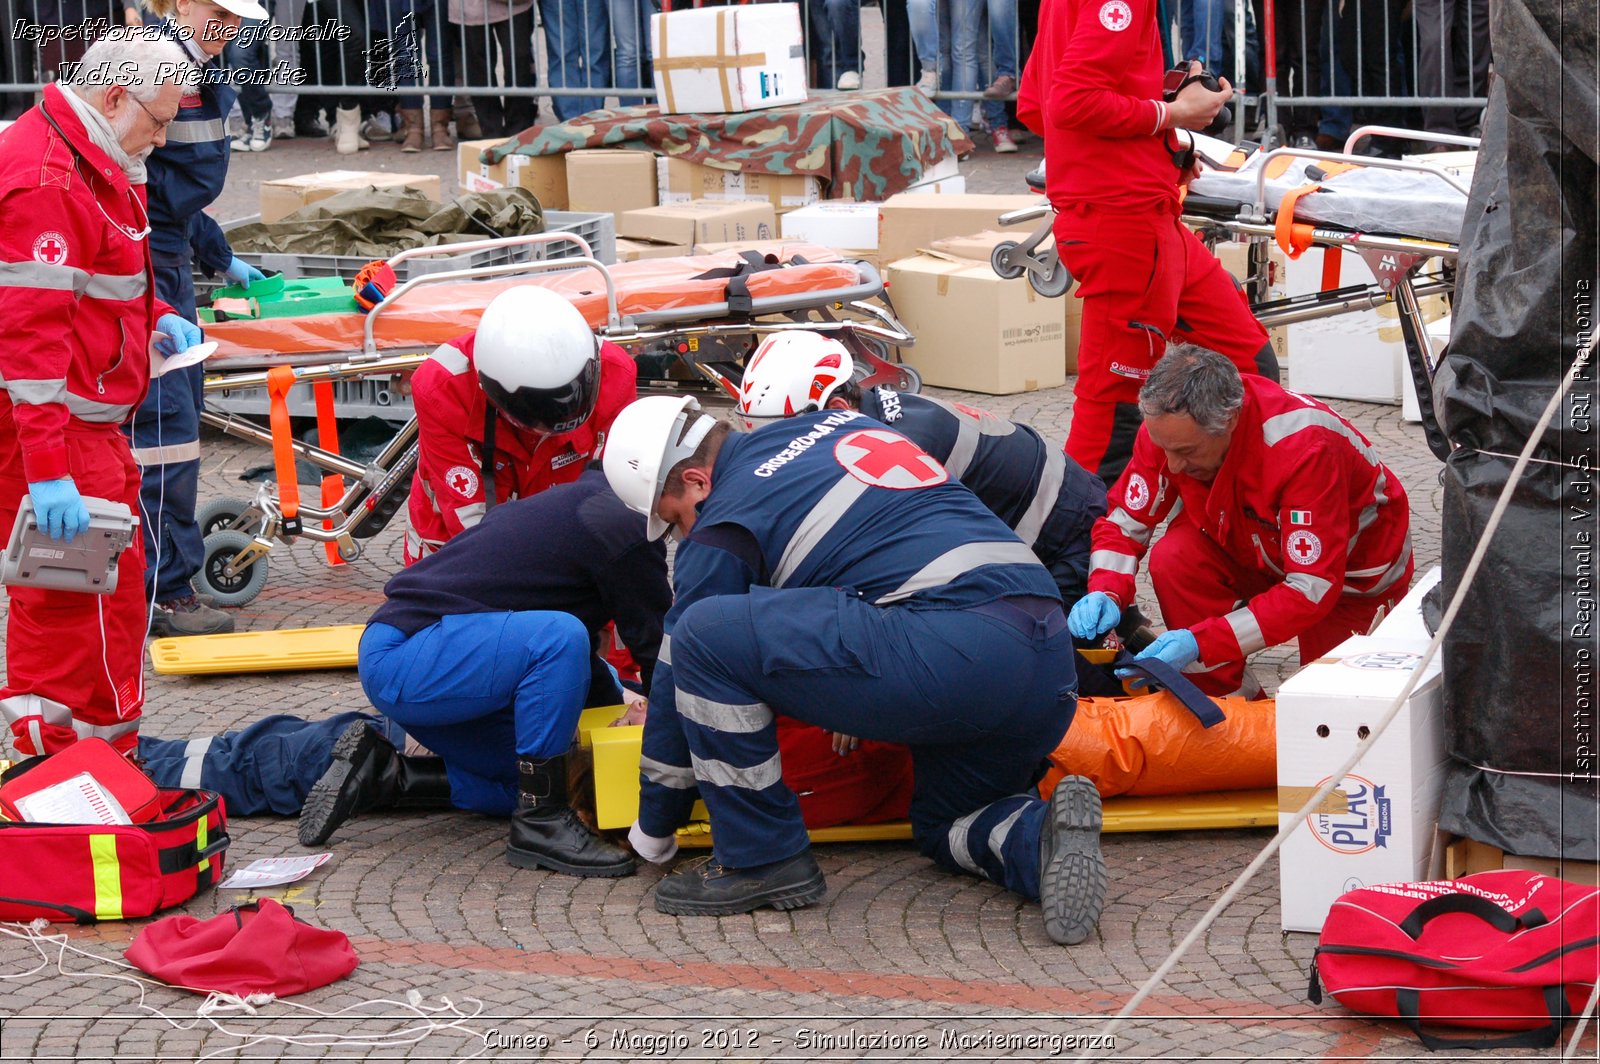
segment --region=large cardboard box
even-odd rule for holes
[[[1281,917],[1283,930],[1319,932],[1334,900],[1347,891],[1380,883],[1425,880],[1434,875],[1436,824],[1448,756],[1443,739],[1441,663],[1436,657],[1389,727],[1321,807],[1291,834],[1280,852]],[[1355,636],[1294,675],[1279,688],[1276,706],[1280,825],[1284,825],[1366,737],[1404,687],[1427,646],[1425,639]]]
[[[928,254],[894,261],[886,268],[897,314],[916,338],[915,345],[902,351],[905,361],[920,373],[925,384],[993,394],[1007,394],[1061,386],[1065,381],[1063,354],[1066,330],[1064,302],[1039,296],[1024,279],[1002,280],[985,262]]]
[[[401,186],[416,189],[436,201],[441,200],[441,179],[436,175],[337,170],[301,175],[262,182],[260,191],[261,222],[270,222],[278,220],[300,208],[345,191],[372,186],[382,188]]]
[[[829,200],[812,204],[785,214],[781,221],[783,239],[794,239],[841,249],[874,250],[878,248],[878,214],[881,204],[873,202],[859,203]]]
[[[1000,243],[1018,240],[1016,233],[994,230],[986,230],[967,236],[944,238],[930,242],[929,250],[939,254],[989,265],[995,247]],[[1069,294],[1056,301],[1061,304],[1065,329],[1063,341],[1063,364],[1065,375],[1077,374],[1082,315],[1082,301]],[[1048,238],[1041,248],[1048,248],[1053,238]]]
[[[616,241],[616,256],[619,263],[644,259],[685,256],[690,255],[694,249],[684,244],[675,244],[619,237]]]
[[[817,177],[806,175],[780,175],[729,170],[680,159],[661,156],[656,159],[656,187],[658,202],[664,204],[699,199],[729,201],[764,200],[770,203],[778,216],[821,199],[822,184]]]
[[[655,90],[663,113],[713,112],[720,113],[742,112],[802,102],[807,98],[807,76],[800,6],[792,2],[684,10],[651,15],[651,30]]]
[[[457,180],[460,193],[483,192],[509,186],[523,187],[532,192],[544,208],[552,210],[569,210],[565,154],[532,157],[513,153],[494,164],[480,162],[482,150],[505,143],[501,138],[459,142]]]
[[[712,242],[774,239],[777,234],[776,216],[770,204],[763,202],[723,202],[704,200],[694,200],[627,211],[617,216],[618,235],[634,239],[686,245]]]
[[[577,211],[619,213],[656,205],[655,155],[647,151],[603,149],[574,150],[566,155],[569,209]]]
[[[462,194],[489,191],[506,186],[505,176],[506,168],[504,160],[493,165],[480,161],[481,152],[504,142],[500,138],[485,139],[457,142],[457,191]]]
[[[879,211],[879,233],[878,248],[884,261],[890,263],[915,254],[938,239],[997,229],[1024,234],[1033,228],[1037,221],[1006,227],[999,224],[998,217],[1007,212],[1037,205],[1038,197],[1028,195],[963,194],[921,195],[914,193],[901,193],[884,202]]]

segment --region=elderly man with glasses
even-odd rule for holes
[[[181,319],[155,294],[149,250],[145,159],[161,144],[180,105],[183,73],[190,68],[179,45],[146,30],[119,29],[87,50],[81,63],[45,89],[42,102],[0,135],[0,319],[5,320],[9,340],[0,351],[0,531],[10,533],[25,495],[30,497],[40,528],[54,539],[69,541],[87,531],[90,518],[84,497],[117,501],[138,512],[140,475],[121,430],[149,386],[152,332],[176,336]],[[19,585],[9,589],[5,687],[0,690],[0,706],[19,752],[51,753],[85,737],[102,737],[126,753],[134,751],[142,701],[142,658],[145,615],[143,550],[137,539],[119,557],[116,590],[108,597]]]

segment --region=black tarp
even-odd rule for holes
[[[1452,596],[1515,460],[1582,344],[1593,342],[1597,266],[1597,165],[1596,6],[1592,0],[1494,0],[1491,13],[1495,72],[1480,155],[1461,241],[1461,268],[1451,338],[1435,388],[1440,420],[1455,449],[1445,465],[1443,522],[1443,591]],[[1451,765],[1445,784],[1440,827],[1519,854],[1600,860],[1600,811],[1595,780],[1600,768],[1595,553],[1600,547],[1595,370],[1584,368],[1542,440],[1444,645],[1444,698]]]

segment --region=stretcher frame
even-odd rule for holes
[[[855,285],[826,292],[752,298],[749,311],[732,309],[727,301],[626,315],[618,313],[616,282],[607,266],[594,258],[590,245],[575,233],[539,234],[404,250],[388,260],[390,266],[431,255],[456,255],[520,244],[573,244],[581,256],[492,265],[417,275],[400,284],[364,318],[362,350],[332,354],[324,364],[290,367],[294,385],[411,373],[430,356],[435,344],[398,352],[379,352],[374,330],[376,322],[421,286],[592,268],[600,274],[606,287],[606,322],[596,333],[637,357],[651,345],[695,343],[697,350],[677,356],[714,397],[727,398],[735,386],[725,368],[746,352],[734,352],[729,341],[795,330],[830,333],[847,344],[870,371],[863,385],[888,384],[906,392],[921,390],[916,370],[889,357],[916,340],[888,307],[868,301],[887,298],[882,280],[871,263],[855,262],[861,280]],[[355,463],[335,451],[274,432],[245,415],[203,410],[200,421],[228,435],[287,451],[328,474],[347,478],[349,484],[332,504],[286,507],[275,482],[264,482],[251,499],[213,500],[197,516],[206,542],[198,585],[224,605],[242,605],[257,596],[265,581],[265,560],[274,543],[303,539],[330,546],[330,560],[355,561],[363,555],[361,541],[383,530],[406,500],[418,459],[417,424],[414,415],[369,464]],[[208,374],[203,385],[206,392],[269,387],[270,368]],[[691,390],[693,380],[648,382],[646,390]],[[697,354],[700,343],[713,354],[734,354],[731,360],[706,359]]]

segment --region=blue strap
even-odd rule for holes
[[[1127,670],[1142,677],[1153,687],[1170,691],[1199,720],[1205,729],[1223,722],[1226,718],[1214,701],[1169,664],[1157,658],[1137,658],[1124,649],[1118,655],[1112,664],[1113,670]]]

